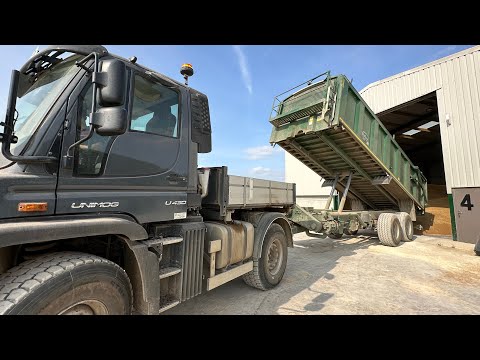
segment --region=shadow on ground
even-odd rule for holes
[[[373,245],[381,246],[376,233],[365,231],[353,236],[345,236],[340,239],[327,239],[310,238],[295,241],[293,252],[295,252],[299,259],[292,259],[291,264],[287,269],[291,269],[292,267],[308,269],[308,274],[301,283],[298,283],[288,276],[284,280],[289,288],[298,294],[306,290],[312,293],[318,294],[302,307],[305,312],[317,312],[323,309],[326,302],[336,295],[331,292],[324,292],[319,290],[318,286],[314,286],[319,280],[328,281],[335,281],[336,277],[331,271],[337,266],[339,259],[356,255],[359,250],[367,248]],[[292,291],[288,291],[278,296],[277,301],[283,303],[289,303],[293,297]],[[302,312],[297,306],[291,307],[287,305],[279,307],[289,312],[298,313]],[[294,277],[300,275],[306,275],[305,271],[297,271],[293,272]],[[306,297],[300,296],[298,301],[304,301]],[[322,254],[321,258],[317,254]],[[313,268],[311,264],[315,264]]]
[[[302,233],[294,236],[294,248],[289,248],[288,263],[283,280],[277,287],[268,291],[262,291],[249,287],[238,279],[179,305],[163,314],[480,314],[480,258],[473,254],[473,244],[458,243],[444,237],[417,236],[413,242],[402,243],[397,247],[382,246],[374,232],[362,231],[355,237],[345,237],[339,240],[311,238]]]
[[[311,238],[303,234],[296,235],[296,239],[302,237],[294,242],[294,248],[289,248],[289,257],[286,272],[280,285],[270,291],[262,291],[248,287],[241,279],[236,279],[229,283],[179,305],[164,314],[276,314],[280,308],[287,312],[301,313],[306,312],[315,312],[321,310],[326,302],[333,297],[333,293],[320,291],[314,284],[320,280],[335,281],[335,275],[330,272],[337,264],[339,259],[356,255],[358,251],[373,245],[381,246],[375,233],[366,231],[355,236],[345,236],[341,239],[325,239]],[[304,311],[290,307],[291,299],[306,289],[316,294],[314,298],[302,307]]]

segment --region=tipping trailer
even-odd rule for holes
[[[397,246],[401,240],[413,240],[413,226],[412,221],[416,221],[416,214],[423,212],[427,203],[427,181],[419,168],[412,163],[394,139],[344,75],[331,76],[329,71],[275,97],[269,122],[273,125],[270,142],[280,146],[324,179],[322,186],[332,186],[332,191],[324,209],[304,209],[296,206],[290,214],[290,220],[299,227],[298,231],[305,229],[311,234],[324,237],[340,238],[343,233],[354,234],[360,229],[369,227],[377,230],[381,243],[391,246]],[[331,211],[330,207],[334,189],[342,194],[339,209]],[[348,199],[351,209],[346,210],[345,205]]]
[[[291,227],[286,215],[295,204],[295,184],[229,175],[226,167],[197,168],[197,154],[211,152],[211,128],[207,96],[188,86],[188,77],[194,74],[190,64],[182,66],[183,84],[138,64],[136,58],[124,59],[97,45],[63,45],[49,47],[33,55],[19,71],[13,70],[6,117],[0,139],[2,150],[0,157],[0,314],[127,314],[131,313],[156,314],[238,277],[254,288],[267,290],[279,284],[285,272],[288,247],[293,247]]]

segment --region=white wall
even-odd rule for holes
[[[323,209],[329,196],[331,187],[321,187],[323,179],[313,171],[287,152],[285,152],[285,181],[296,183],[297,205],[304,207],[313,207],[319,209]]]

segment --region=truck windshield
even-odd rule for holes
[[[45,70],[38,75],[35,80],[17,100],[16,105],[16,111],[18,112],[17,119],[15,123],[15,134],[18,138],[17,144],[11,144],[11,150],[14,155],[19,155],[29,140],[32,135],[37,129],[39,125],[59,95],[80,69],[75,65],[75,61],[82,57],[81,55],[72,55],[59,63]]]

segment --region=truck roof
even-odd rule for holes
[[[142,72],[164,80],[170,82],[172,82],[181,87],[186,88],[190,88],[184,84],[160,73],[137,63],[132,63],[130,60],[109,52],[104,46],[98,45],[51,45],[38,53],[32,55],[28,61],[23,65],[20,71],[24,73],[29,69],[36,60],[43,56],[51,53],[52,51],[69,52],[75,53],[83,55],[88,55],[94,52],[98,54],[99,57],[104,57],[109,55],[125,62],[131,66]],[[195,91],[200,92],[195,89]]]

